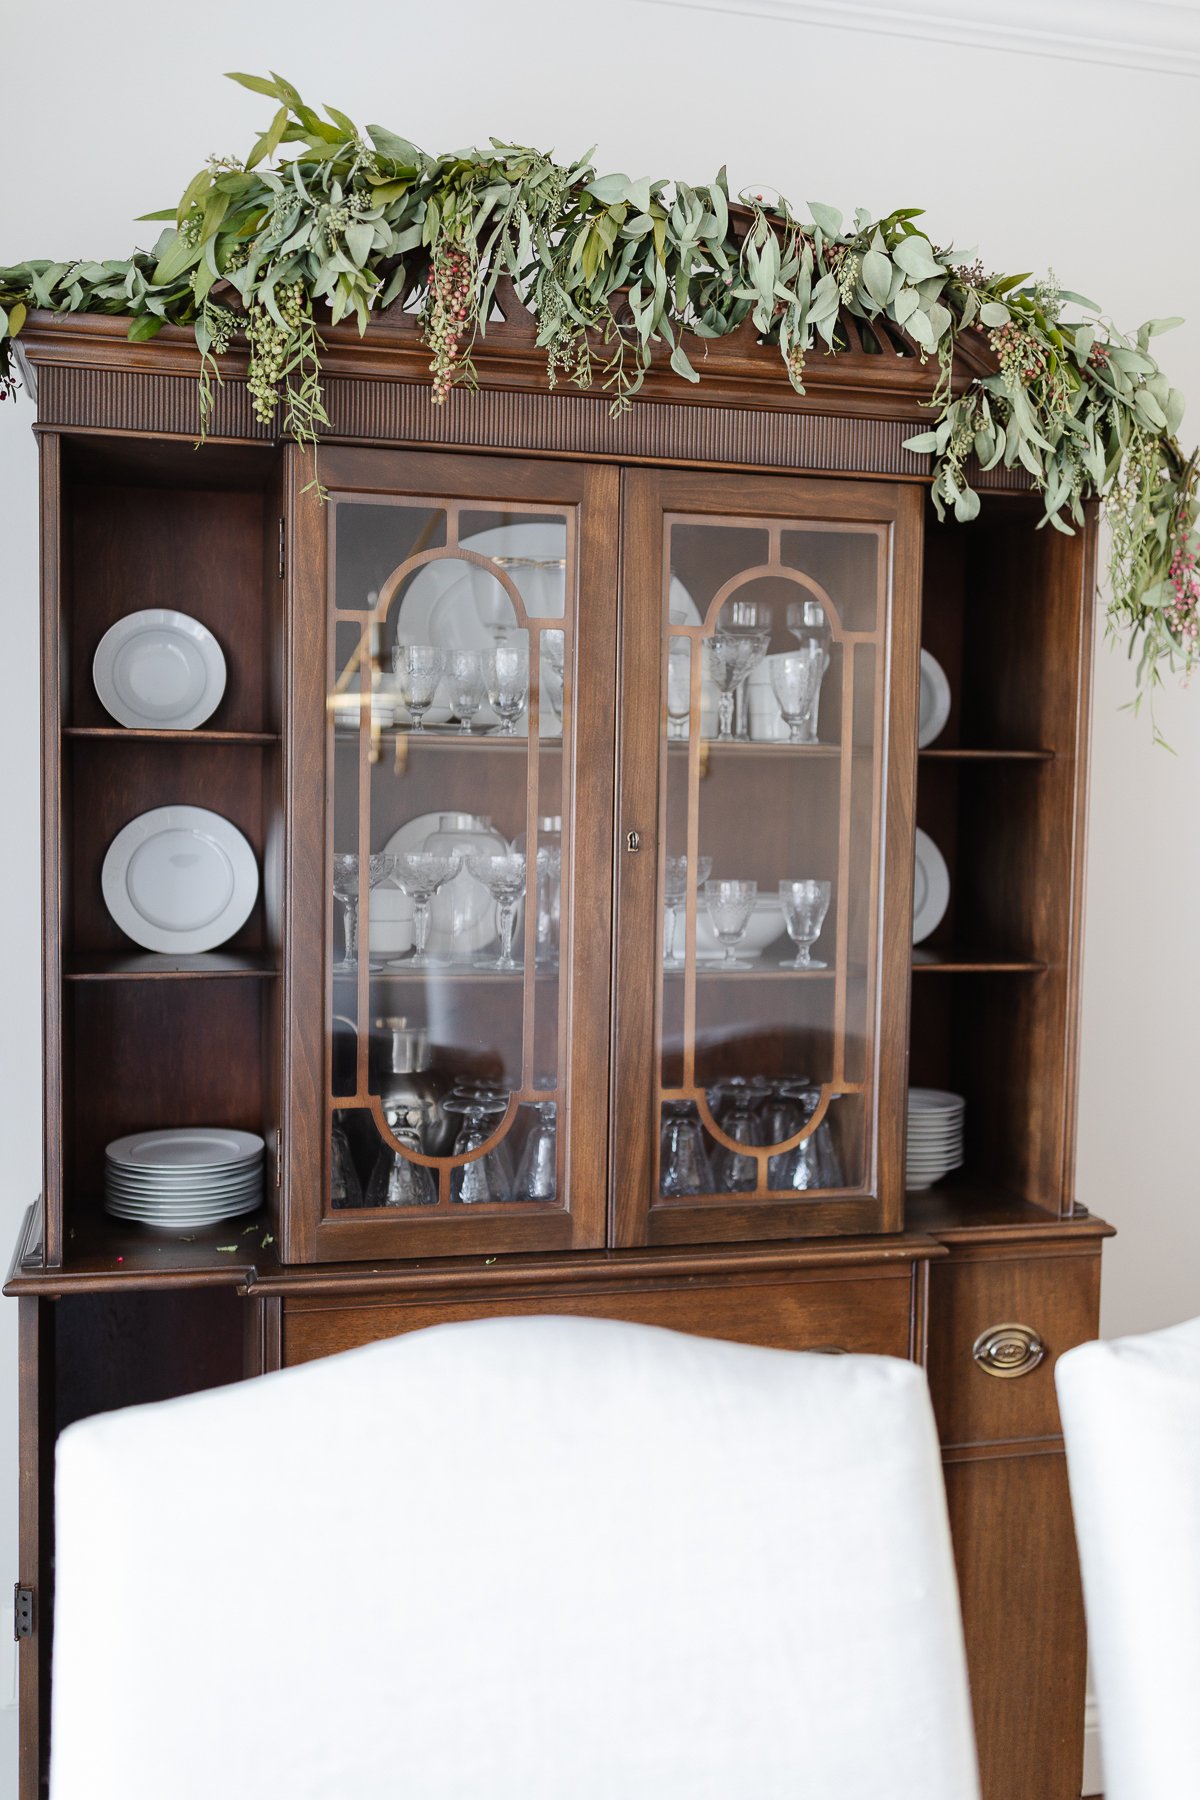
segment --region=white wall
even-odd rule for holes
[[[807,24],[754,15],[618,0],[584,13],[530,0],[445,6],[299,0],[210,0],[198,12],[71,0],[55,9],[12,8],[6,27],[5,164],[0,211],[0,258],[120,255],[155,228],[131,226],[134,215],[172,202],[209,152],[243,153],[270,105],[220,79],[221,70],[281,68],[313,103],[328,99],[364,122],[379,120],[436,150],[497,134],[575,153],[597,141],[600,167],[704,179],[728,160],[732,182],[873,210],[924,203],[935,238],[978,248],[989,267],[1056,271],[1063,283],[1102,300],[1120,323],[1191,310],[1188,327],[1160,343],[1172,377],[1195,402],[1184,434],[1200,432],[1200,328],[1194,222],[1195,80],[1183,76]],[[1200,1311],[1200,1218],[1194,1173],[1194,1073],[1200,1060],[1200,961],[1193,950],[1200,903],[1200,693],[1166,692],[1158,716],[1178,755],[1153,748],[1146,723],[1119,710],[1132,691],[1125,662],[1101,650],[1097,674],[1080,1163],[1080,1195],[1122,1230],[1107,1256],[1106,1330],[1136,1330]],[[23,402],[0,415],[0,500],[5,583],[5,705],[0,711],[7,877],[0,894],[0,941],[7,945],[0,1038],[0,1139],[6,1146],[0,1237],[7,1246],[39,1180],[38,1123],[36,517],[32,410]],[[15,1305],[0,1307],[0,1368],[0,1592],[15,1573]],[[973,3],[956,10],[984,22],[995,10]],[[1054,0],[1034,15],[1053,20]]]

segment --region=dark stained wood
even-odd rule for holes
[[[652,1284],[640,1289],[624,1283],[596,1293],[557,1292],[512,1300],[495,1297],[480,1301],[434,1301],[424,1294],[400,1303],[382,1300],[371,1306],[351,1299],[344,1303],[296,1300],[284,1302],[284,1361],[287,1366],[437,1323],[488,1316],[517,1317],[544,1314],[613,1318],[774,1348],[844,1350],[908,1357],[912,1332],[912,1285],[905,1267],[884,1266],[837,1280],[815,1275],[787,1280],[692,1282],[685,1287]]]
[[[1057,1243],[1034,1250],[1016,1247],[1003,1256],[993,1249],[958,1248],[931,1270],[931,1314],[928,1371],[940,1438],[945,1446],[967,1446],[984,1442],[1058,1437],[1060,1430],[1054,1383],[1054,1366],[1060,1353],[1095,1336],[1099,1302],[1100,1246],[1095,1238],[1068,1244]],[[1014,1322],[1030,1326],[1045,1345],[1045,1354],[1038,1366],[1019,1376],[1000,1378],[986,1372],[975,1361],[971,1351],[980,1334],[997,1325]]]
[[[19,1529],[17,1582],[34,1589],[33,1636],[20,1641],[18,1653],[18,1696],[20,1731],[18,1800],[39,1800],[49,1734],[49,1693],[52,1626],[54,1393],[55,1383],[53,1307],[42,1299],[20,1299],[18,1329]]]
[[[1079,1800],[1082,1769],[1085,1677],[1085,1632],[1065,1460],[1057,1454],[999,1456],[947,1461],[945,1473],[962,1608],[984,1800]]]
[[[64,566],[61,507],[61,444],[56,434],[44,434],[40,442],[41,708],[42,912],[43,1189],[46,1200],[43,1222],[46,1260],[55,1265],[62,1259],[63,1140],[65,1107],[61,972],[66,923],[63,858],[64,797],[60,731],[64,669]]]

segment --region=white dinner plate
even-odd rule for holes
[[[486,889],[464,868],[432,898],[426,953],[436,956],[473,954],[491,944],[497,936],[497,908]],[[427,838],[439,830],[442,813],[420,814],[397,829],[382,846],[385,852],[394,854],[422,849]],[[498,852],[505,852],[509,846],[504,834],[493,828],[488,829]],[[459,930],[453,932],[449,926],[456,917],[460,920]]]
[[[909,1112],[918,1111],[923,1113],[952,1112],[965,1110],[965,1097],[949,1091],[922,1087],[911,1087],[908,1091],[907,1102]],[[922,832],[917,836],[925,836]]]
[[[933,743],[947,724],[951,706],[951,691],[946,675],[937,660],[923,648],[920,653],[920,673],[918,747],[924,748]]]
[[[117,621],[103,636],[93,658],[93,680],[99,698],[109,714],[125,727],[146,729],[195,729],[213,713],[225,693],[226,667],[221,647],[205,626],[185,613],[158,608],[136,611]]]
[[[115,837],[105,857],[102,872],[103,899],[113,920],[134,942],[151,951],[181,954],[208,951],[228,941],[243,925],[253,909],[258,891],[258,870],[254,852],[243,834],[229,821],[213,811],[188,805],[153,808],[129,822]]]
[[[124,1217],[170,1222],[176,1219],[218,1219],[237,1216],[244,1211],[251,1210],[262,1203],[263,1191],[261,1185],[256,1191],[224,1200],[220,1203],[198,1202],[194,1206],[162,1208],[146,1202],[129,1201],[125,1196],[106,1194],[105,1203],[106,1210]]]
[[[240,1217],[257,1210],[261,1204],[261,1197],[256,1196],[220,1213],[196,1212],[165,1217],[160,1214],[147,1214],[132,1212],[118,1202],[105,1201],[105,1210],[111,1216],[135,1223],[145,1223],[168,1229],[194,1229]]]
[[[232,1128],[204,1127],[186,1127],[151,1130],[129,1134],[112,1141],[104,1149],[109,1161],[135,1169],[202,1170],[206,1173],[222,1167],[242,1165],[265,1153],[265,1141],[259,1134]]]
[[[950,878],[945,860],[931,838],[918,827],[915,836],[912,942],[919,944],[936,929],[947,911],[950,895]]]
[[[245,1190],[263,1179],[262,1164],[252,1167],[247,1174],[227,1181],[196,1181],[185,1186],[178,1184],[169,1185],[141,1176],[124,1176],[110,1168],[106,1173],[106,1188],[111,1191],[119,1191],[134,1198],[161,1199],[170,1204],[185,1203],[194,1198],[217,1198]]]

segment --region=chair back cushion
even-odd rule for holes
[[[787,1800],[971,1800],[977,1792],[957,1598],[936,1439],[923,1373],[899,1360],[777,1352],[615,1322],[549,1317],[444,1325],[219,1391],[91,1419],[66,1430],[59,1445],[52,1791],[55,1800]]]
[[[1105,1800],[1168,1800],[1200,1793],[1200,1319],[1153,1334],[1079,1346],[1058,1359],[1056,1373],[1082,1573],[1099,1716]]]

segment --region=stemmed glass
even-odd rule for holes
[[[486,689],[480,653],[472,650],[455,650],[449,654],[447,667],[451,705],[459,722],[459,734],[471,735],[472,721],[484,700]]]
[[[433,897],[461,869],[461,857],[454,854],[425,850],[399,852],[394,858],[395,877],[401,888],[414,902],[414,950],[410,957],[397,959],[391,966],[405,968],[442,966],[442,959],[429,955],[426,950]]]
[[[813,722],[813,708],[818,698],[826,659],[820,649],[812,646],[775,655],[769,663],[771,685],[783,717],[789,728],[789,741],[793,743],[812,743],[817,740]]]
[[[521,964],[511,955],[517,902],[525,891],[526,859],[522,852],[511,851],[500,853],[470,853],[467,858],[467,867],[470,874],[486,888],[497,904],[501,952],[497,959],[475,958],[475,966],[510,972],[520,969]]]
[[[424,731],[424,716],[433,702],[446,665],[446,655],[442,649],[426,644],[408,644],[398,641],[393,647],[393,669],[397,677],[401,697],[410,714],[415,732]]]
[[[552,628],[543,631],[541,649],[542,687],[557,726],[561,729],[564,709],[565,666],[565,635],[562,629]],[[542,735],[550,735],[542,726]]]
[[[543,1202],[553,1201],[556,1191],[556,1104],[552,1102],[539,1102],[534,1104],[535,1121],[524,1146],[518,1166],[512,1196],[515,1200]]]
[[[829,881],[804,879],[779,881],[779,893],[789,936],[798,947],[795,959],[785,958],[781,966],[802,969],[824,969],[828,964],[812,957],[810,947],[820,935],[830,902],[831,886]]]
[[[445,1113],[463,1119],[451,1154],[461,1155],[479,1148],[495,1131],[497,1121],[507,1109],[507,1095],[488,1087],[467,1089],[465,1085],[453,1091],[443,1104]],[[451,1176],[451,1193],[454,1200],[463,1204],[506,1202],[512,1197],[510,1166],[501,1154],[502,1146],[497,1146],[494,1150],[454,1169]]]
[[[516,736],[515,723],[526,703],[529,687],[528,653],[522,648],[511,644],[503,644],[483,654],[482,664],[489,702],[501,721],[497,735]]]
[[[744,936],[756,902],[758,885],[755,881],[720,879],[708,879],[705,883],[705,898],[713,931],[726,951],[720,967],[724,969],[746,968],[753,965],[736,956],[736,948]]]
[[[716,1092],[723,1104],[720,1120],[721,1129],[738,1144],[759,1145],[762,1141],[761,1124],[756,1111],[762,1097],[758,1084],[737,1077],[716,1083]],[[717,1190],[723,1192],[752,1192],[757,1184],[757,1160],[718,1144],[712,1160]]]
[[[436,1205],[438,1196],[434,1173],[428,1165],[413,1162],[400,1151],[384,1144],[380,1151],[367,1185],[365,1204],[369,1207],[400,1207]],[[422,1151],[419,1132],[420,1110],[408,1110],[392,1128],[398,1143],[410,1150]]]
[[[689,869],[687,855],[665,858],[664,879],[664,905],[667,921],[667,927],[663,966],[667,969],[679,969],[685,966],[686,958],[676,954],[675,948],[679,908],[686,899]],[[696,858],[696,878],[698,886],[706,882],[711,872],[713,858],[706,856]]]
[[[820,1140],[822,1126],[790,1150],[771,1158],[768,1164],[768,1183],[773,1190],[805,1191],[824,1187]],[[778,1085],[773,1137],[776,1142],[784,1141],[808,1124],[820,1099],[820,1090],[803,1082]]]
[[[717,742],[735,741],[732,726],[735,694],[766,655],[770,637],[767,631],[731,628],[716,631],[703,642],[707,671],[719,690]]]
[[[668,1197],[717,1192],[712,1170],[705,1147],[701,1124],[693,1103],[686,1101],[671,1101],[664,1104],[660,1148],[660,1194]]]
[[[333,973],[353,972],[357,967],[357,945],[359,926],[360,867],[358,853],[335,853],[333,857],[333,892],[343,909],[344,952],[341,959],[333,965]],[[395,875],[396,857],[388,853],[375,853],[370,856],[368,868],[368,886],[374,888]]]
[[[691,640],[672,638],[670,645],[667,674],[667,709],[669,721],[668,736],[677,739],[687,739],[691,707]]]

